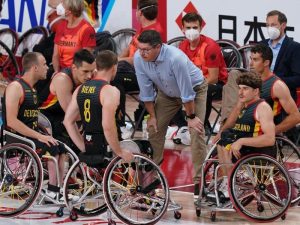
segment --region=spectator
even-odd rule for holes
[[[290,90],[292,96],[295,101],[297,100],[296,89],[300,87],[300,62],[299,64],[300,56],[300,44],[294,41],[286,35],[285,31],[287,26],[287,17],[281,12],[276,10],[272,10],[267,14],[266,23],[269,39],[264,40],[263,43],[267,45],[272,49],[273,55],[273,60],[271,64],[271,71],[273,72],[281,79],[285,82]]]
[[[95,31],[93,27],[82,17],[82,13],[84,8],[83,0],[62,0],[62,2],[57,6],[56,10],[58,15],[65,16],[65,20],[60,21],[60,28],[56,32],[54,42],[54,50],[52,60],[54,72],[59,72],[61,69],[70,67],[73,61],[73,57],[76,51],[82,48],[86,48],[92,52],[92,48],[96,46]]]
[[[203,21],[202,17],[196,12],[188,13],[182,18],[183,31],[187,39],[183,40],[180,44],[179,47],[189,58],[195,65],[201,69],[208,83],[208,88],[206,106],[206,113],[204,122],[206,127],[211,130],[209,119],[212,107],[212,101],[217,99],[221,99],[222,95],[222,90],[223,86],[227,81],[228,76],[225,62],[219,46],[214,40],[202,34],[201,35]]]

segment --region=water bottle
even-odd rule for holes
[[[144,116],[144,120],[142,122],[142,135],[143,139],[148,139],[147,123],[147,121],[150,116],[149,115],[145,115],[147,116]]]

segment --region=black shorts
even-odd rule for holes
[[[35,143],[37,152],[40,156],[44,155],[48,152],[51,156],[55,156],[63,154],[67,151],[62,143],[58,143],[58,145],[51,145],[50,147],[46,144],[37,140],[38,139],[30,139]]]
[[[38,139],[34,139],[26,137],[27,139],[32,141],[35,143],[37,152],[40,157],[48,152],[51,156],[54,156],[65,153],[66,151],[66,150],[63,144],[59,143],[59,145],[53,145],[50,147],[46,144],[37,140]],[[25,141],[23,141],[17,138],[7,135],[6,139],[6,143],[8,144],[15,143],[21,143],[27,145],[31,147],[29,143]],[[18,135],[22,136],[19,134],[18,134]]]
[[[268,155],[274,158],[276,158],[276,150],[275,146],[271,146],[258,148],[255,147],[243,146],[240,150],[241,157],[251,154],[257,153],[262,154]],[[225,147],[229,144],[231,144],[237,140],[239,139],[234,133],[232,129],[226,129],[228,130],[224,130],[221,134],[221,138],[218,143],[220,145],[224,147]],[[232,162],[234,163],[238,161],[238,160],[233,154],[232,156]]]

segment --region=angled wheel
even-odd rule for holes
[[[219,45],[221,49],[226,65],[228,69],[236,68],[240,68],[242,63],[242,57],[238,49],[240,47],[236,42],[229,40],[221,39],[223,40],[218,40],[216,41]]]
[[[119,56],[122,53],[125,48],[127,48],[132,40],[132,39],[136,32],[134,29],[126,28],[127,29],[122,29],[117,31],[112,34],[112,36],[116,44],[116,52]]]
[[[180,37],[176,37],[172,39],[171,39],[166,43],[169,45],[171,45],[178,48],[180,43],[185,39],[185,36],[178,36]]]
[[[278,162],[279,162],[285,167],[289,174],[291,181],[292,195],[292,199],[291,203],[293,206],[298,204],[300,200],[300,152],[298,147],[292,142],[289,139],[279,136],[276,137],[277,158]]]
[[[251,44],[247,45],[245,45],[238,48],[238,50],[240,53],[242,57],[242,67],[245,69],[250,70],[250,62],[251,48],[255,46]]]
[[[21,144],[8,144],[1,149],[0,154],[0,217],[9,217],[16,216],[26,211],[34,202],[38,196],[40,192],[43,180],[43,173],[42,166],[40,160],[38,156],[32,149],[25,145]]]
[[[101,214],[107,210],[107,207],[105,202],[103,196],[102,182],[103,172],[94,168],[89,167],[84,163],[78,160],[72,165],[67,174],[65,178],[64,187],[64,195],[65,203],[69,210],[77,215],[92,217],[90,216],[96,216]]]
[[[13,52],[11,53],[15,53],[18,45],[18,35],[15,31],[10,28],[5,28],[0,30],[0,40],[7,45],[7,47]]]
[[[253,154],[240,159],[235,165],[230,176],[229,184],[231,200],[236,210],[243,216],[255,222],[270,222],[284,215],[290,205],[291,199],[291,184],[288,173],[284,167],[274,159],[268,156],[264,155]]]
[[[126,224],[154,224],[159,221],[166,211],[168,206],[169,198],[169,188],[166,179],[161,170],[156,164],[148,158],[139,154],[135,154],[134,160],[131,164],[126,163],[119,157],[114,158],[110,163],[106,169],[103,182],[103,190],[105,199],[109,208],[120,220]]]
[[[3,79],[6,81],[13,80],[15,76],[20,74],[19,66],[13,53],[1,40],[0,43],[0,74],[2,77],[0,76],[0,80]]]
[[[48,32],[46,28],[42,26],[39,26],[32,28],[25,32],[19,39],[19,43],[17,48],[16,55],[17,57],[21,57],[28,52],[32,52],[35,45],[39,43],[43,40],[48,37]]]

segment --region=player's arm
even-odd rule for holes
[[[287,115],[282,122],[277,125],[276,126],[276,134],[287,131],[288,130],[293,127],[295,127],[299,122],[300,124],[300,113],[297,107],[295,102],[292,98],[289,90],[285,83],[279,80],[274,84],[273,89],[274,96],[278,98],[281,105],[284,110],[287,114]]]
[[[273,113],[271,108],[266,102],[262,102],[257,106],[256,113],[256,118],[260,123],[263,134],[255,137],[247,138],[243,138],[239,139],[240,143],[242,146],[261,147],[265,147],[274,145],[275,141],[275,125],[273,119]]]
[[[70,102],[65,114],[65,117],[63,123],[70,137],[74,143],[81,151],[85,151],[84,139],[80,133],[77,125],[76,122],[80,116],[80,114],[77,102],[77,96],[79,87],[78,87],[73,94]]]
[[[50,90],[54,93],[56,94],[58,101],[65,113],[72,98],[73,84],[70,78],[67,74],[60,72],[60,73],[54,76],[50,86]]]
[[[118,137],[115,119],[115,115],[117,108],[119,104],[120,96],[120,92],[115,87],[108,85],[106,85],[102,88],[100,96],[100,101],[102,105],[102,124],[104,132],[105,137],[109,145],[114,152],[119,156],[123,155],[122,154]]]

